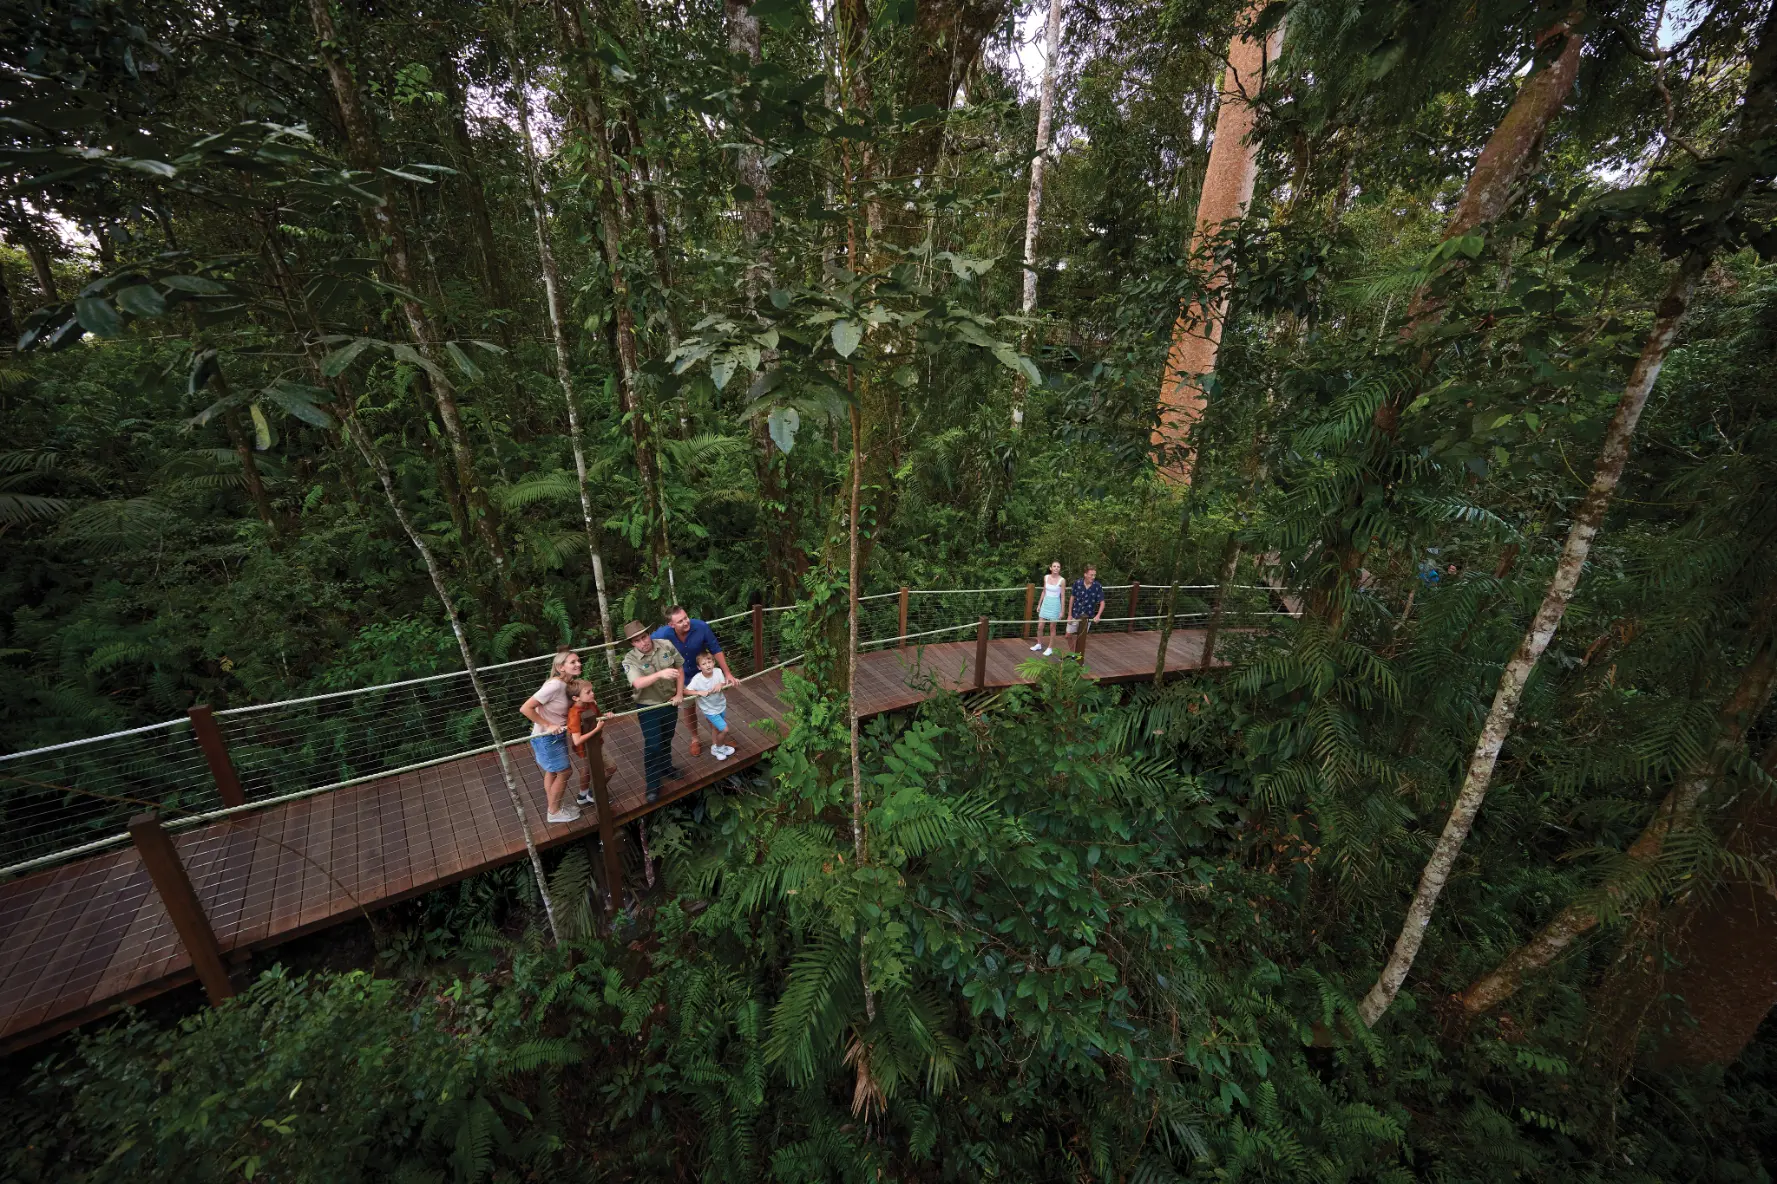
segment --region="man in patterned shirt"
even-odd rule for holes
[[[1074,581],[1071,587],[1070,604],[1070,620],[1067,631],[1071,635],[1086,630],[1102,616],[1105,603],[1104,587],[1097,580],[1095,567],[1088,564],[1080,578]]]

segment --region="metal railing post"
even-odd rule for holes
[[[623,870],[616,823],[611,803],[605,768],[602,731],[591,737],[586,745],[595,803],[597,810],[607,892],[606,913],[614,917],[622,908],[623,884]]]
[[[245,804],[245,794],[209,704],[199,704],[189,709],[188,714],[195,737],[206,761],[224,806],[237,807]]]
[[[142,813],[130,820],[129,831],[151,881],[173,924],[212,1005],[216,1005],[236,995],[222,962],[217,941],[184,867],[171,841],[154,813]]]
[[[986,616],[979,617],[976,646],[974,689],[979,690],[984,689],[990,624],[990,618]]]
[[[1026,590],[1022,635],[1026,640],[1032,636],[1033,627],[1034,595],[1035,587],[1034,583],[1026,583]]]
[[[1133,633],[1136,625],[1135,617],[1137,616],[1141,586],[1138,581],[1131,585],[1129,597],[1129,607],[1127,615],[1130,619],[1127,623],[1127,631]]]
[[[900,640],[897,648],[906,649],[906,636],[909,631],[909,624],[910,588],[904,585],[899,588],[898,636]]]
[[[768,664],[764,647],[764,612],[762,604],[754,604],[751,609],[754,657],[754,666],[753,673],[757,674],[766,669]]]

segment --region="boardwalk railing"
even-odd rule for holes
[[[270,805],[492,750],[467,672],[459,671],[218,711],[200,705],[182,719],[0,756],[0,879],[130,842],[129,819],[145,810],[157,810],[172,828],[201,824]],[[1037,588],[1024,585],[981,589],[906,589],[860,597],[860,648],[869,652],[891,645],[909,647],[978,637],[998,638],[1034,637]],[[711,620],[737,677],[748,678],[795,662],[797,606],[757,607]],[[1094,630],[1161,630],[1169,615],[1175,628],[1203,625],[1210,613],[1216,587],[1131,585],[1106,586],[1106,607]],[[497,711],[505,745],[523,742],[531,727],[517,709],[544,681],[553,653],[478,668]],[[617,663],[626,645],[579,647],[601,706],[610,714],[628,714],[636,705]],[[1276,615],[1269,586],[1232,585],[1223,609],[1232,627]]]

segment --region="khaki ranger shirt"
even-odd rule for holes
[[[682,660],[673,645],[655,640],[650,653],[644,654],[632,647],[622,661],[622,668],[629,679],[637,679],[680,666]],[[651,706],[670,702],[677,690],[677,685],[671,680],[661,680],[633,692],[638,705]]]

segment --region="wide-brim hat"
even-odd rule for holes
[[[622,632],[622,641],[631,642],[640,636],[646,635],[651,633],[648,627],[639,621],[632,620],[624,625]]]

